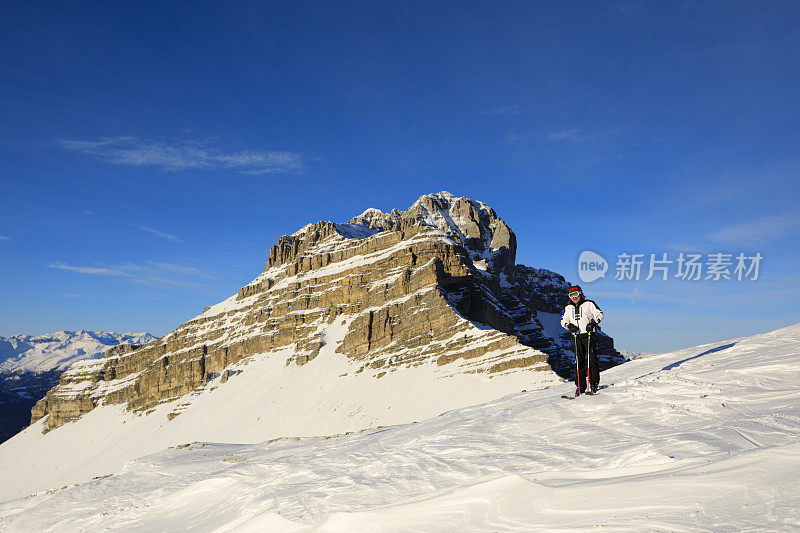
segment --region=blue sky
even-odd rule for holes
[[[84,328],[164,334],[253,279],[264,266],[268,248],[281,236],[317,219],[344,221],[368,207],[406,209],[420,195],[443,190],[489,203],[510,225],[518,238],[517,263],[552,269],[576,281],[578,254],[596,250],[612,264],[606,278],[583,286],[607,313],[606,329],[623,349],[658,351],[756,333],[800,322],[799,284],[800,182],[800,5],[794,2],[365,2],[89,3],[5,2],[0,28],[0,335]],[[690,281],[678,279],[614,280],[616,255],[623,252],[676,255],[681,252],[763,254],[759,280]]]

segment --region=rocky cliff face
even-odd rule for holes
[[[145,413],[159,403],[196,391],[226,372],[226,368],[254,354],[292,350],[284,365],[310,365],[321,352],[343,354],[351,363],[351,374],[369,373],[377,379],[410,366],[433,365],[442,377],[463,371],[498,376],[512,372],[569,369],[570,339],[552,324],[566,302],[567,283],[561,275],[545,270],[515,265],[516,240],[511,228],[486,204],[442,192],[421,197],[407,210],[384,213],[372,208],[346,223],[316,222],[280,239],[270,250],[264,271],[235,295],[205,311],[167,335],[141,347],[120,347],[109,350],[103,359],[77,362],[61,375],[60,382],[32,409],[32,422],[47,416],[46,427],[51,429],[80,417],[100,404],[120,404]],[[600,344],[606,366],[622,361],[606,336]]]

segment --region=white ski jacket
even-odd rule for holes
[[[604,316],[602,312],[595,302],[591,300],[583,299],[576,305],[571,302],[565,306],[565,311],[562,317],[561,324],[567,330],[569,324],[577,325],[579,329],[579,333],[586,333],[586,326],[591,320],[598,324],[603,320]]]

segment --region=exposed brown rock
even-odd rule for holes
[[[249,356],[289,347],[293,354],[285,364],[308,365],[329,345],[353,362],[353,372],[374,371],[378,377],[410,365],[434,363],[442,368],[459,361],[458,371],[492,373],[548,369],[568,355],[566,339],[548,337],[536,317],[538,312],[559,312],[566,300],[564,278],[550,271],[515,265],[516,239],[510,228],[487,205],[443,193],[423,196],[406,212],[369,210],[345,224],[320,221],[282,238],[269,251],[266,268],[258,277],[227,300],[207,309],[169,334],[142,347],[115,347],[102,359],[78,362],[61,375],[61,381],[32,409],[32,422],[47,415],[47,427],[52,429],[82,416],[99,404],[122,404],[141,412],[195,390],[219,376],[225,382],[231,374],[227,368]],[[337,339],[329,336],[342,323],[346,328]]]

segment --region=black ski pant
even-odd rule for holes
[[[595,334],[589,335],[585,333],[579,334],[575,337],[576,345],[577,362],[576,385],[582,395],[586,389],[587,356],[587,347],[588,349],[588,358],[590,387],[596,390],[599,385],[599,363],[596,351]]]

